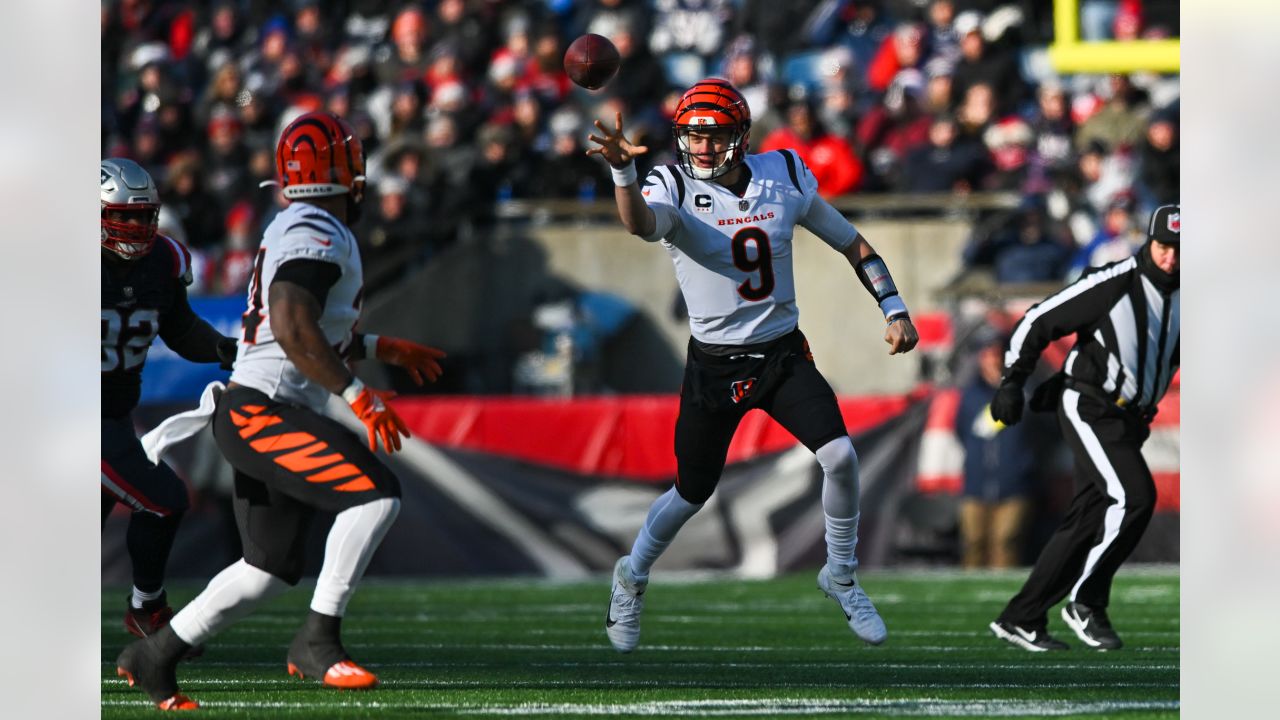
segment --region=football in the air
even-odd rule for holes
[[[564,58],[565,71],[573,82],[582,87],[594,90],[603,87],[614,77],[620,67],[620,56],[616,48],[609,39],[597,34],[586,34],[577,38],[568,46]]]

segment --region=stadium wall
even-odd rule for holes
[[[889,356],[882,341],[884,318],[843,259],[806,230],[798,228],[792,256],[802,328],[809,338],[817,364],[839,394],[907,393],[918,381],[918,362]],[[581,287],[612,291],[638,306],[653,323],[674,354],[682,360],[689,335],[687,321],[673,317],[677,286],[670,258],[664,250],[611,227],[551,226],[533,231],[529,237],[545,254],[547,270]],[[972,227],[967,220],[859,220],[856,225],[888,263],[913,315],[939,309],[935,294],[960,272],[962,250]]]

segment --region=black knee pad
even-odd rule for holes
[[[295,587],[301,578],[303,570],[303,558],[301,554],[294,557],[278,553],[274,553],[257,548],[245,547],[244,552],[244,558],[247,564],[272,575]]]
[[[712,495],[719,480],[719,473],[690,471],[687,470],[678,474],[676,489],[681,498],[692,505],[701,505],[707,502]]]
[[[401,486],[399,481],[395,474],[388,469],[384,469],[384,471],[379,477],[375,479],[375,484],[381,497],[401,499]]]

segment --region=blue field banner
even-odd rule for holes
[[[198,364],[184,360],[169,348],[157,337],[149,352],[142,376],[143,380],[140,404],[175,403],[196,403],[204,387],[210,382],[217,380],[225,382],[230,373],[219,368],[217,364]],[[237,295],[223,297],[191,298],[190,303],[195,313],[206,320],[222,334],[238,338],[241,331],[241,318],[246,306],[244,296]]]

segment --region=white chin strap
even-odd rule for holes
[[[728,161],[727,156],[725,161],[719,165],[711,168],[703,168],[690,161],[690,167],[692,174],[695,179],[706,180],[712,178]]]
[[[146,243],[116,243],[112,244],[104,244],[103,247],[125,260],[134,260],[142,256],[147,247]]]
[[[725,152],[725,158],[721,163],[710,168],[704,168],[697,165],[694,156],[687,148],[687,140],[681,140],[683,151],[689,159],[688,164],[690,173],[695,179],[708,180],[722,175],[727,171],[727,167],[738,150],[741,141],[730,143]]]

